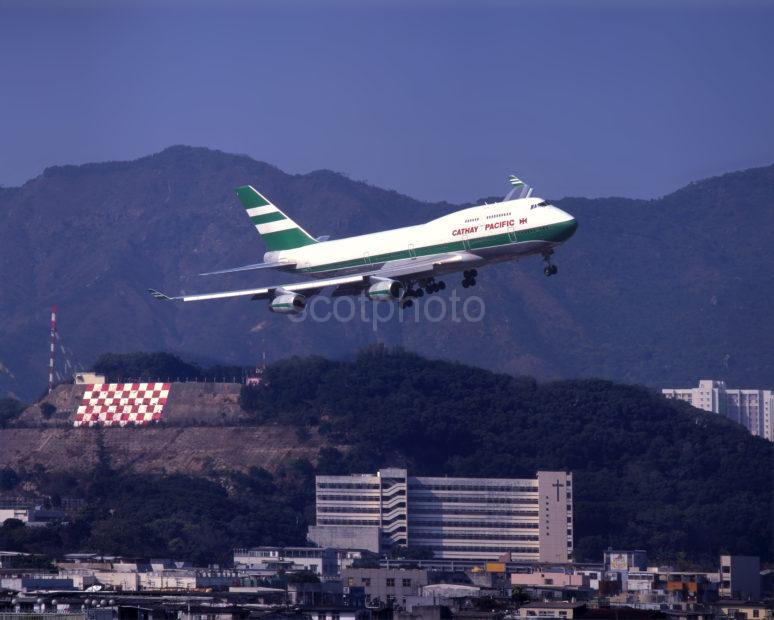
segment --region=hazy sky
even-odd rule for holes
[[[421,198],[463,201],[506,192],[506,175],[515,171],[547,196],[580,195],[656,196],[702,177],[774,161],[774,1],[613,2],[485,1],[222,2],[0,2],[0,185],[18,185],[53,164],[135,158],[181,142],[247,154],[295,173],[328,168]]]

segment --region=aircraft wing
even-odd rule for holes
[[[186,302],[239,297],[249,297],[254,300],[270,299],[278,292],[295,292],[313,296],[328,287],[335,287],[333,295],[359,294],[363,289],[373,283],[369,278],[390,278],[398,280],[408,280],[419,277],[432,275],[439,268],[459,264],[461,268],[468,263],[480,260],[478,256],[469,252],[455,252],[418,259],[408,259],[390,262],[377,269],[352,275],[258,288],[170,297],[154,289],[148,289],[150,294],[157,299],[169,301],[182,301]]]
[[[149,293],[156,299],[188,302],[215,299],[224,299],[238,297],[250,297],[254,300],[269,299],[273,297],[275,292],[282,291],[303,293],[307,295],[313,295],[327,287],[364,282],[364,275],[358,275],[316,280],[258,288],[179,296],[171,297],[152,289],[148,289]]]

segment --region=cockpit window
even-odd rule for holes
[[[542,201],[531,206],[531,209],[542,207],[550,206],[549,202],[547,201]]]

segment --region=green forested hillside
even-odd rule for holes
[[[416,474],[507,477],[533,474],[537,469],[569,469],[575,474],[576,548],[579,559],[595,559],[606,546],[647,548],[656,558],[683,553],[692,558],[710,558],[722,551],[760,554],[771,558],[774,446],[727,420],[663,398],[650,390],[598,380],[565,381],[540,384],[529,378],[514,378],[456,364],[428,361],[408,353],[390,353],[378,348],[362,353],[354,363],[337,363],[317,358],[285,361],[270,367],[268,385],[253,394],[262,421],[289,420],[301,424],[318,424],[323,432],[352,449],[345,454],[329,454],[319,467],[332,472],[372,471],[384,465],[406,465]]]
[[[241,403],[253,416],[252,424],[295,424],[301,442],[308,427],[317,427],[337,448],[323,448],[317,463],[292,461],[275,474],[255,469],[246,474],[212,469],[203,477],[137,475],[115,470],[104,450],[98,470],[76,477],[36,468],[31,471],[0,470],[0,490],[12,494],[31,487],[49,496],[55,505],[61,497],[85,497],[87,506],[72,526],[29,530],[10,523],[0,529],[0,548],[54,553],[79,549],[136,555],[190,557],[200,561],[225,561],[234,546],[264,544],[300,544],[314,515],[314,474],[371,472],[385,466],[407,466],[414,475],[485,476],[532,476],[537,469],[569,469],[575,475],[575,516],[576,560],[596,560],[606,546],[644,548],[656,559],[711,564],[721,552],[753,554],[773,561],[771,511],[774,489],[774,446],[727,420],[663,398],[649,389],[596,380],[539,383],[457,364],[425,360],[413,354],[376,347],[362,352],[350,363],[314,357],[291,359],[269,366],[263,387],[243,388]],[[113,373],[136,372],[139,359],[156,364],[159,356],[108,356]],[[179,366],[172,358],[163,363]]]

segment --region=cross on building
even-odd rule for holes
[[[562,484],[557,480],[552,486],[556,488],[556,495],[557,493],[556,500],[560,502],[560,488],[565,486],[566,485]]]

